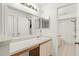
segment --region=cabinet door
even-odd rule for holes
[[[46,50],[47,56],[53,55],[52,54],[52,42],[50,41],[47,42],[47,48],[46,46],[47,52]]]
[[[29,22],[27,18],[23,16],[19,16],[18,19],[18,35],[20,36],[24,36],[29,35]]]
[[[50,56],[52,54],[52,50],[51,47],[52,49],[51,42],[52,41],[49,41],[41,45],[40,46],[40,56]]]
[[[40,46],[40,56],[46,56],[47,54],[46,52],[47,48],[46,50],[47,44],[45,43],[41,45]]]

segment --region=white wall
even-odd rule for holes
[[[52,44],[54,52],[53,51],[54,54],[52,55],[57,55],[58,54],[57,47],[56,37],[57,31],[57,21],[56,17],[57,15],[56,10],[57,12],[56,5],[57,4],[53,4],[49,3],[51,4],[41,4],[41,9],[40,7],[41,12],[40,10],[40,16],[46,18],[50,16],[50,28],[48,29],[42,29],[42,35],[46,35],[47,36],[48,35],[52,37]]]

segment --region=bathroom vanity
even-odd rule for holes
[[[52,42],[50,38],[46,38],[43,37],[39,38],[35,38],[27,40],[27,39],[22,41],[12,42],[10,45],[10,55],[13,56],[48,56],[52,55],[52,45],[51,47],[52,43],[50,42]]]

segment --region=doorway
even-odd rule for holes
[[[76,40],[76,18],[68,18],[66,19],[59,19],[58,22],[58,32],[61,38],[61,42],[62,40],[61,44],[62,43],[60,47],[58,47],[60,57],[61,56],[75,56],[76,54],[76,45],[74,44]],[[60,40],[59,38],[58,40]]]

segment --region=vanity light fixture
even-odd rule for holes
[[[23,5],[36,11],[38,11],[38,10],[34,5],[27,3],[20,3]]]

